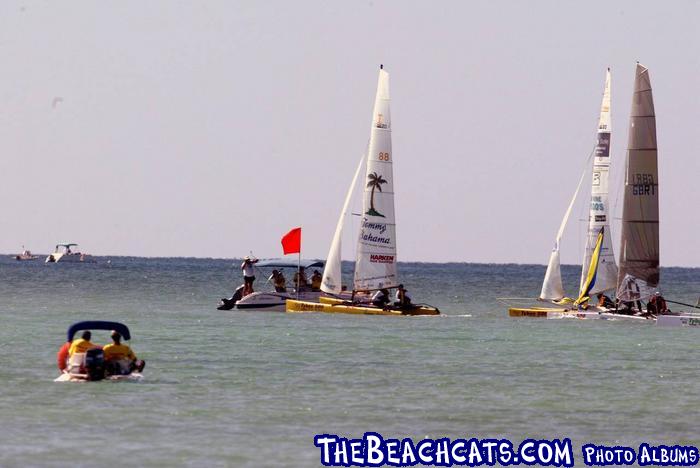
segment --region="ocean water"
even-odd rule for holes
[[[319,451],[313,444],[314,434],[331,433],[360,438],[365,431],[377,431],[388,437],[506,437],[512,439],[570,437],[576,447],[588,442],[638,446],[642,441],[700,445],[699,399],[700,329],[661,329],[646,323],[511,319],[496,297],[535,297],[539,291],[545,266],[457,264],[400,264],[400,273],[414,301],[438,305],[444,316],[403,318],[260,312],[216,311],[216,303],[239,283],[239,272],[233,260],[185,259],[98,258],[98,263],[77,265],[11,261],[6,257],[0,260],[0,345],[2,352],[0,407],[0,467],[29,466],[319,466]],[[142,382],[56,383],[55,354],[70,323],[84,319],[123,320],[132,330],[131,346],[147,364]],[[700,269],[669,268],[662,271],[665,297],[694,304],[700,294]],[[577,285],[579,268],[564,266],[564,284]],[[93,342],[107,342],[107,332],[95,332]]]

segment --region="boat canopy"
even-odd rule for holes
[[[58,243],[57,245],[56,243],[56,248],[61,247],[65,247],[67,248],[77,246],[79,245],[76,243]]]
[[[76,332],[84,330],[114,330],[121,334],[125,340],[130,340],[130,333],[128,327],[122,323],[107,321],[82,321],[73,324],[68,328],[67,335],[67,341],[72,341]]]
[[[303,259],[299,262],[294,259],[276,258],[278,259],[271,259],[261,260],[255,264],[258,267],[283,268],[295,268],[299,265],[304,268],[312,268],[316,267],[321,268],[324,266],[324,262],[320,260],[315,260]]]

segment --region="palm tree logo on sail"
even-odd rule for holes
[[[371,188],[370,207],[368,211],[365,214],[372,216],[385,217],[384,215],[376,211],[374,207],[374,201],[375,189],[378,189],[381,193],[382,191],[381,185],[388,182],[382,176],[377,174],[377,172],[374,172],[368,175],[369,180],[367,184],[367,188]]]

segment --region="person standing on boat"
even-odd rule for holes
[[[306,276],[304,267],[300,267],[298,271],[295,274],[293,280],[298,292],[308,288],[308,281]]]
[[[268,280],[272,282],[275,288],[276,292],[282,293],[286,292],[286,280],[282,272],[274,269],[271,275]]]
[[[411,299],[407,294],[407,290],[405,289],[403,284],[399,284],[395,296],[395,306],[402,308],[411,306]]]
[[[252,259],[248,256],[246,256],[241,266],[244,278],[244,284],[243,297],[254,292],[253,287],[253,283],[255,280],[254,263],[258,263],[258,259]]]
[[[101,347],[91,342],[91,331],[84,331],[79,339],[73,341],[69,349],[68,353],[70,358],[77,353],[86,353],[90,349],[97,348]]]
[[[110,335],[114,343],[103,346],[104,358],[107,363],[108,368],[112,374],[119,374],[128,373],[135,369],[141,371],[145,363],[138,360],[136,356],[129,346],[121,343],[121,334],[116,331],[112,331]]]
[[[317,270],[314,270],[313,274],[311,278],[311,286],[312,290],[317,291],[319,291],[321,286],[322,281],[322,277],[321,273]]]

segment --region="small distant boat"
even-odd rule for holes
[[[35,260],[39,257],[37,256],[32,254],[31,250],[25,249],[22,245],[23,250],[22,252],[14,257],[16,261],[26,261]]]
[[[433,307],[418,305],[400,308],[392,307],[377,307],[366,301],[368,292],[399,287],[397,262],[392,143],[389,86],[389,75],[382,67],[380,69],[372,118],[370,138],[367,153],[361,158],[345,200],[331,245],[324,270],[321,290],[331,297],[321,297],[319,302],[315,302],[292,299],[287,300],[287,312],[313,312],[394,316],[417,315],[439,315],[439,310]],[[352,293],[343,289],[341,278],[341,237],[348,209],[362,166],[366,161],[366,174],[363,193],[363,208],[358,237]],[[358,293],[365,293],[362,302],[356,300]]]
[[[105,366],[103,348],[90,349],[85,353],[76,353],[69,358],[67,354],[68,348],[77,332],[85,330],[115,330],[127,341],[131,339],[130,332],[127,326],[119,322],[103,321],[83,321],[72,324],[67,331],[67,340],[59,351],[57,357],[61,375],[53,381],[58,382],[78,382],[108,380],[142,380],[143,360],[138,370],[131,369],[128,363],[117,362],[115,366]]]
[[[84,262],[92,260],[91,255],[73,251],[72,248],[79,245],[75,243],[60,243],[55,246],[54,252],[48,255],[44,263],[71,262]]]
[[[305,301],[318,301],[321,290],[303,289],[297,293],[296,289],[292,287],[286,289],[286,291],[257,291],[242,297],[243,286],[239,286],[230,298],[222,298],[217,308],[219,310],[226,310],[237,309],[244,310],[285,311],[286,300],[292,298],[298,298]],[[313,268],[323,268],[325,262],[317,260],[303,260],[297,261],[285,259],[272,259],[268,260],[261,260],[255,264],[255,268],[262,268],[264,272],[270,269],[278,269],[282,272],[285,269],[296,272],[299,266],[307,270]],[[266,273],[264,277],[270,277]]]

